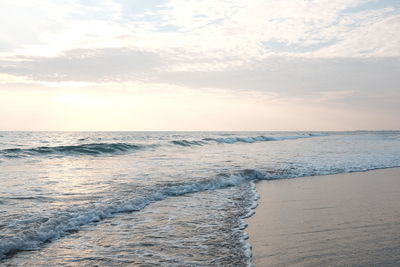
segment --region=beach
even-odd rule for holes
[[[249,235],[248,242],[252,245],[253,265],[258,266],[400,266],[400,168],[391,168],[371,171],[308,177],[291,179],[264,181],[257,182],[256,187],[260,197],[254,215],[247,220],[248,226],[246,230]]]

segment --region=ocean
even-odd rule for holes
[[[363,171],[400,166],[400,131],[356,131],[352,132],[0,132],[0,265],[9,266],[216,266],[252,266],[251,246],[247,242],[245,219],[253,214],[258,196],[254,183],[261,180],[297,178],[311,176]]]

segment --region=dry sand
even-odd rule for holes
[[[247,220],[249,237],[248,241],[252,246],[253,260],[254,266],[400,266],[400,168],[392,168],[365,172],[269,181],[262,181],[257,184],[257,190],[260,196],[255,214]]]

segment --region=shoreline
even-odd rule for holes
[[[254,214],[245,220],[248,225],[246,231],[249,236],[248,242],[252,247],[252,258],[254,266],[279,266],[296,265],[305,266],[344,265],[393,265],[400,264],[400,202],[400,167],[367,171],[290,179],[260,181],[256,183],[256,188],[259,195],[258,204]]]

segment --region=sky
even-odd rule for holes
[[[100,0],[1,0],[0,5],[0,130],[72,130],[76,131],[209,130],[265,131],[288,130],[324,131],[329,130],[373,130],[400,129],[400,0]]]

